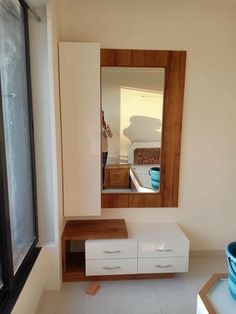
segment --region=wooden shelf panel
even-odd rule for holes
[[[67,252],[66,255],[66,272],[69,273],[76,273],[84,275],[85,273],[85,253],[83,252]]]
[[[162,279],[171,278],[175,275],[172,273],[168,273],[148,274],[138,274],[122,275],[118,275],[98,276],[87,276],[86,278],[85,274],[82,274],[78,272],[73,273],[69,273],[65,272],[67,273],[63,273],[63,281],[65,282],[80,281],[108,281],[113,280],[111,281],[120,280],[127,280],[154,279]]]
[[[128,234],[126,226],[124,219],[109,219],[105,220],[77,220],[67,221],[62,236],[62,240],[77,240],[98,239],[117,239],[128,238]]]

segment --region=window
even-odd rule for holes
[[[36,199],[34,153],[33,129],[31,100],[29,59],[27,9],[22,1],[14,0],[1,0],[0,3],[0,223],[0,301],[6,300],[9,296],[19,285],[22,281],[28,267],[35,255],[35,248],[38,240],[37,229]]]

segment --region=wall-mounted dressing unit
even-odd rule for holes
[[[77,216],[101,215],[101,208],[152,207],[178,207],[179,167],[184,87],[186,55],[186,51],[125,50],[113,49],[100,49],[99,44],[93,43],[59,43],[60,66],[61,114],[62,135],[64,206],[64,213],[66,217]],[[109,132],[108,123],[112,132]],[[154,167],[155,171],[150,170]]]
[[[100,189],[101,179],[100,130],[100,72],[100,48],[99,44],[93,43],[71,43],[63,42],[59,44],[60,83],[61,105],[62,148],[63,172],[64,208],[64,215],[68,217],[73,216],[88,216],[101,214],[101,193]]]
[[[62,261],[63,281],[112,280],[135,279],[168,278],[172,276],[176,273],[188,271],[189,253],[189,241],[177,224],[173,223],[130,223],[126,224],[124,220],[120,219],[118,220],[75,220],[67,222],[62,235]]]

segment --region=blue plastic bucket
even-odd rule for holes
[[[153,189],[159,189],[160,187],[160,167],[153,167],[151,168],[150,168],[148,172],[151,177],[151,184]]]
[[[234,300],[236,300],[236,242],[232,242],[227,246],[225,250],[227,258],[228,272],[228,280],[229,290],[231,295]]]

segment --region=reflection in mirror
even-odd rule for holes
[[[159,192],[161,173],[160,157],[161,153],[162,123],[165,74],[165,68],[143,67],[102,67],[102,153],[102,187],[103,193],[117,193],[126,192],[130,193],[135,192],[148,193]]]

